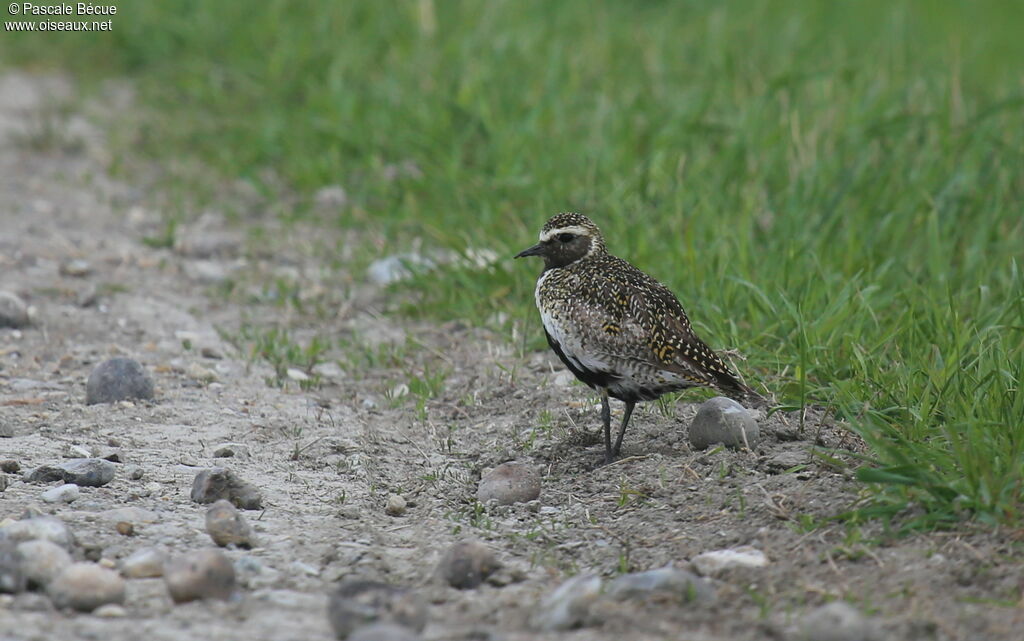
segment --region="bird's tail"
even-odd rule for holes
[[[773,406],[770,401],[752,388],[731,377],[728,381],[719,381],[719,389],[729,397],[750,409],[769,409]]]

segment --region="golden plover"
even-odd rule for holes
[[[684,309],[670,290],[626,261],[608,253],[600,229],[586,216],[576,213],[560,213],[544,223],[538,243],[514,257],[542,256],[545,268],[537,281],[535,296],[549,345],[575,376],[601,394],[606,461],[611,462],[619,453],[624,434],[636,402],[654,399],[666,393],[696,386],[710,386],[749,406],[767,406],[767,400],[739,381],[720,358],[695,335]],[[609,396],[625,402],[625,410],[614,446],[611,439]]]

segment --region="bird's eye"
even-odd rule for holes
[[[576,236],[571,233],[562,233],[557,235],[557,239],[563,243],[567,243],[573,240]]]

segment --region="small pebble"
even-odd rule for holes
[[[701,601],[708,602],[715,600],[715,592],[710,582],[686,571],[668,566],[662,568],[641,572],[626,574],[615,579],[608,585],[607,594],[613,598],[620,599],[643,597],[655,592],[671,594],[679,598],[681,602]]]
[[[41,497],[44,502],[51,503],[70,503],[76,500],[80,497],[80,493],[79,486],[75,484],[65,484],[51,488],[41,493]]]
[[[176,604],[195,600],[210,599],[229,600],[235,588],[235,571],[230,561],[220,550],[204,549],[191,552],[179,557],[175,557],[166,563],[164,569],[164,579],[170,595]]]
[[[0,291],[0,327],[19,328],[25,327],[30,324],[30,319],[27,306],[23,300],[11,292],[4,291]]]
[[[59,273],[64,276],[80,278],[87,276],[92,273],[92,267],[89,262],[81,259],[72,259],[61,264],[59,268]]]
[[[388,497],[385,509],[386,514],[393,516],[401,516],[405,514],[407,507],[407,501],[400,495],[392,493]]]
[[[395,623],[420,633],[426,625],[427,615],[426,603],[419,594],[411,590],[373,581],[356,580],[342,583],[330,595],[327,610],[328,619],[338,639],[346,639],[355,630],[374,623]]]
[[[101,458],[86,458],[82,459],[73,459],[57,466],[63,471],[63,480],[67,483],[88,487],[97,487],[105,485],[113,480],[117,468],[115,464]]]
[[[128,469],[128,475],[131,480],[141,480],[144,476],[144,470],[138,466],[134,466]]]
[[[128,521],[119,521],[115,524],[115,528],[118,533],[123,536],[135,536],[136,532],[135,527],[133,523]]]
[[[600,595],[603,580],[598,575],[579,575],[564,582],[538,605],[538,610],[533,619],[534,626],[541,631],[554,631],[567,630],[584,624],[589,615],[590,606],[597,600]]]
[[[111,603],[122,604],[125,598],[125,581],[115,572],[92,563],[73,563],[50,582],[47,591],[56,607],[61,608],[69,608],[85,612],[90,612],[103,605]]]
[[[66,549],[50,541],[44,540],[23,541],[17,545],[18,552],[21,557],[21,567],[30,588],[45,588],[54,578],[60,574],[72,564],[72,558]]]
[[[205,521],[207,532],[217,545],[223,547],[230,545],[248,549],[252,544],[252,531],[244,516],[227,500],[219,499],[207,511]]]
[[[0,472],[15,474],[19,472],[21,468],[19,462],[15,460],[9,459],[4,460],[0,461]]]
[[[421,637],[411,630],[403,626],[392,623],[376,623],[356,630],[352,635],[348,637],[349,641],[421,641]]]
[[[879,641],[884,638],[878,626],[845,601],[834,601],[815,609],[805,616],[800,626],[800,639],[807,641]]]
[[[92,615],[103,618],[124,618],[127,614],[127,610],[122,606],[114,603],[110,603],[101,606],[93,611]]]
[[[220,499],[225,499],[242,509],[262,509],[262,497],[258,489],[251,484],[241,479],[230,470],[220,467],[215,467],[200,471],[195,477],[191,492],[191,499],[195,502],[202,504],[212,503]]]
[[[757,446],[760,436],[759,426],[750,413],[736,401],[725,397],[715,397],[702,404],[699,409],[689,428],[689,440],[694,449],[705,449],[714,444],[721,443],[731,448],[742,449],[752,449]]]
[[[65,458],[70,458],[74,459],[81,458],[90,458],[94,455],[90,450],[82,446],[74,444],[68,444],[63,450],[61,455]]]
[[[491,574],[501,566],[490,549],[482,543],[475,541],[462,541],[451,545],[442,557],[437,570],[440,577],[449,585],[458,589],[469,589],[477,587]]]
[[[541,479],[536,470],[531,466],[518,463],[503,463],[484,475],[479,484],[477,492],[477,500],[484,504],[494,500],[499,505],[507,505],[515,503],[525,503],[538,499],[541,489]]]
[[[130,578],[144,578],[159,577],[163,575],[164,571],[165,555],[161,550],[151,547],[138,549],[122,561],[120,570],[123,576]]]
[[[22,564],[22,559],[16,542],[0,538],[0,594],[16,594],[26,590],[27,583]]]
[[[103,362],[95,367],[88,378],[87,385],[86,404],[109,403],[134,399],[152,399],[154,395],[153,382],[140,363],[132,359],[121,357],[117,357]]]
[[[42,515],[11,522],[0,528],[0,539],[6,539],[16,542],[35,540],[48,540],[70,551],[75,541],[71,532],[60,518]]]
[[[248,446],[238,443],[224,443],[214,447],[212,456],[215,458],[228,458],[233,457],[243,459],[247,459],[251,456]]]
[[[185,372],[186,376],[200,383],[208,384],[217,381],[218,378],[215,372],[197,363],[192,363],[186,368]]]
[[[762,551],[750,546],[739,546],[741,547],[706,552],[696,556],[690,561],[694,568],[700,575],[714,577],[731,568],[754,568],[763,567],[768,564],[768,559]]]

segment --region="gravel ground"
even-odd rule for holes
[[[183,230],[176,248],[155,249],[141,242],[162,224],[152,193],[108,177],[109,156],[102,133],[75,111],[63,122],[66,139],[48,140],[37,115],[72,92],[62,79],[0,75],[0,182],[5,196],[0,215],[0,288],[24,301],[29,326],[0,329],[0,461],[0,529],[32,514],[55,515],[72,531],[71,559],[130,574],[126,558],[146,547],[171,557],[217,548],[207,531],[207,506],[191,500],[194,478],[205,468],[223,466],[259,490],[262,508],[238,511],[251,529],[252,546],[224,548],[238,580],[233,597],[175,604],[162,577],[125,579],[123,603],[87,613],[56,609],[43,590],[0,595],[0,639],[235,639],[334,639],[325,610],[337,583],[365,579],[411,588],[427,607],[423,639],[1019,639],[1024,612],[1020,532],[968,530],[893,538],[878,523],[853,527],[824,520],[856,504],[861,494],[849,468],[861,443],[853,434],[813,413],[802,432],[793,416],[760,417],[761,441],[752,451],[692,450],[686,432],[698,405],[681,402],[663,412],[653,403],[637,409],[619,462],[602,466],[596,396],[572,381],[548,352],[522,352],[510,338],[460,323],[428,324],[389,314],[390,297],[360,273],[324,269],[321,248],[344,246],[347,237],[294,226],[257,242],[211,213]],[[254,318],[292,328],[299,338],[318,332],[342,338],[313,390],[267,385],[275,373],[225,339]],[[86,379],[98,364],[115,356],[137,360],[154,383],[154,399],[86,404]],[[116,458],[114,479],[97,487],[81,486],[70,503],[42,499],[63,481],[26,482],[27,471],[88,456]],[[313,326],[267,304],[240,305],[238,292],[265,282],[268,274],[288,277],[304,295],[331,310]],[[505,506],[475,502],[480,476],[510,460],[540,477],[539,499]],[[746,566],[718,568],[704,553],[742,547]],[[451,588],[439,566],[478,573],[475,587]],[[628,590],[615,577],[670,566],[678,571],[631,577]],[[127,92],[111,92],[108,115],[130,104]],[[419,396],[414,381],[436,380],[437,393]],[[566,580],[590,576],[567,586],[559,605],[550,596]],[[444,554],[463,539],[486,547],[465,546]]]

